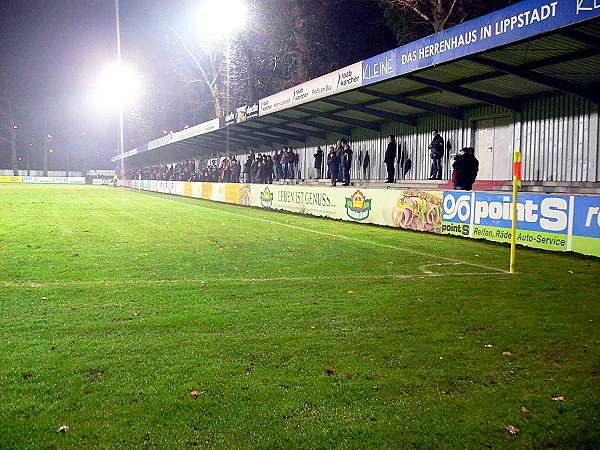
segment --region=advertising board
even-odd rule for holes
[[[600,256],[600,197],[596,196],[574,196],[572,207],[572,250],[576,252],[591,255]]]
[[[586,254],[600,256],[600,196],[574,196],[555,194],[536,194],[522,193],[517,196],[517,243],[536,248],[557,251],[574,251]],[[444,193],[442,219],[442,233],[501,242],[511,242],[511,210],[512,198],[511,194],[449,191]]]
[[[14,176],[0,175],[0,183],[21,183],[22,181],[22,177],[20,176]]]
[[[511,195],[502,193],[451,191],[444,192],[413,189],[400,190],[392,189],[365,189],[353,187],[328,187],[272,184],[194,183],[173,181],[123,180],[120,185],[147,190],[267,209],[274,209],[361,223],[367,223],[411,230],[460,236],[499,242],[509,242],[511,237]],[[600,196],[577,196],[522,193],[518,197],[517,212],[518,226],[517,243],[536,248],[557,251],[574,251],[589,255],[600,256]]]
[[[545,33],[600,16],[600,2],[596,0],[536,0],[521,2],[421,39],[368,59],[363,62],[363,85],[367,85],[397,76],[488,50],[497,47],[523,40],[539,34]]]
[[[27,184],[85,184],[85,177],[40,177],[22,176],[22,183]]]
[[[310,102],[328,96],[356,88],[362,86],[362,61],[351,65],[306,82],[294,87],[260,100],[259,105],[259,114],[262,116],[279,111],[294,106]]]
[[[192,137],[197,136],[208,133],[212,131],[218,130],[220,126],[220,122],[218,118],[186,128],[173,134],[170,142],[176,142]]]

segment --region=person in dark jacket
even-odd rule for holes
[[[298,170],[300,157],[297,151],[292,151],[292,170],[293,174],[292,179],[296,180],[300,178],[299,172]]]
[[[275,170],[275,179],[278,181],[283,178],[283,173],[281,161],[282,161],[282,153],[284,152],[276,151],[274,156],[273,157],[274,166]]]
[[[335,187],[339,176],[338,170],[339,172],[340,162],[337,153],[333,147],[332,147],[330,152],[328,156],[328,172],[330,176],[332,186]]]
[[[232,172],[232,182],[235,183],[239,183],[240,181],[240,175],[241,167],[239,162],[236,158],[232,157],[232,164],[231,168]]]
[[[452,167],[455,172],[454,189],[459,190],[471,190],[477,176],[479,167],[479,163],[474,154],[474,147],[467,147],[460,150],[460,154],[456,157]]]
[[[289,172],[290,164],[290,150],[288,150],[288,147],[284,147],[283,149],[281,161],[283,173],[283,179],[288,179],[290,176]]]
[[[245,180],[243,180],[247,183],[252,183],[252,175],[251,177],[252,169],[251,167],[253,162],[248,156],[244,164],[244,170]],[[206,178],[209,178],[208,174]]]
[[[315,163],[314,161],[315,174],[315,178],[319,180],[322,176],[322,170],[324,153],[320,146],[319,145],[316,152],[314,155]]]
[[[395,163],[397,152],[397,145],[396,140],[394,135],[389,135],[387,148],[385,154],[384,161],[386,165],[387,173],[387,178],[386,183],[395,183]]]
[[[433,138],[431,143],[429,147],[431,160],[432,160],[431,168],[430,177],[429,179],[433,179],[440,180],[442,177],[442,159],[444,155],[444,140],[439,134],[437,129],[432,130]]]
[[[364,156],[362,164],[363,174],[363,179],[370,179],[371,176],[370,171],[370,156],[368,151],[367,150]]]
[[[339,165],[338,172],[338,180],[336,181],[342,181],[343,173],[343,154],[344,146],[342,141],[344,141],[341,139],[337,139],[335,150]]]
[[[326,177],[327,179],[331,179],[330,162],[330,161],[332,157],[335,153],[335,149],[334,146],[330,146],[328,155],[327,156],[327,163],[326,161],[327,169],[327,173]]]
[[[250,173],[250,177],[251,183],[260,183],[260,181],[258,177],[259,162],[259,158],[255,158],[252,162],[251,164]]]
[[[273,178],[273,173],[274,163],[271,155],[268,155],[266,160],[265,167],[266,176],[265,177],[265,182],[268,184],[272,184]]]
[[[353,152],[350,146],[346,140],[342,139],[343,150],[342,157],[343,174],[344,186],[350,186],[350,171],[352,163],[352,158]]]

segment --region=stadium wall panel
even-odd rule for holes
[[[404,123],[389,121],[382,124],[379,132],[374,130],[359,128],[351,129],[351,136],[328,135],[326,139],[308,137],[304,145],[294,145],[300,155],[299,170],[303,179],[313,178],[314,154],[317,145],[321,145],[324,151],[340,137],[348,137],[355,153],[351,173],[353,179],[381,180],[386,176],[383,160],[387,144],[386,138],[390,133],[396,136],[400,151],[411,160],[412,168],[406,175],[405,179],[420,180],[429,178],[431,161],[428,147],[431,141],[431,129],[438,129],[447,146],[443,164],[443,179],[450,179],[452,156],[461,148],[474,145],[475,121],[482,119],[509,118],[514,129],[510,152],[518,148],[523,154],[523,181],[570,182],[600,182],[599,131],[600,125],[597,104],[573,95],[556,94],[523,101],[519,114],[498,106],[479,106],[466,108],[462,119],[441,115],[424,115],[415,117],[416,126]],[[371,162],[366,175],[362,169],[362,162],[368,150]],[[242,165],[247,155],[240,155]]]

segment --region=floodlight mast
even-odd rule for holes
[[[124,145],[123,114],[123,101],[118,101],[119,115],[118,145],[118,151],[120,158],[120,176],[124,178],[124,168],[123,149]],[[119,12],[119,0],[115,0],[115,23],[116,31],[117,53],[117,59],[118,67],[121,67],[122,62],[121,51],[120,27]]]

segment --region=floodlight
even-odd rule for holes
[[[97,99],[99,104],[105,107],[117,109],[132,104],[136,99],[139,92],[140,81],[136,73],[129,68],[118,63],[112,63],[105,68],[100,75],[98,82]]]

